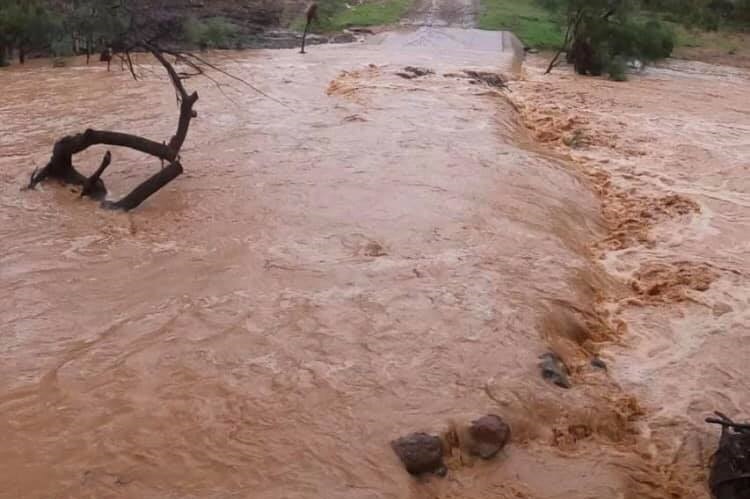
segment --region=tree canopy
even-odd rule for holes
[[[600,75],[607,72],[612,79],[624,79],[626,64],[634,60],[644,63],[667,57],[671,54],[674,46],[674,36],[669,28],[648,12],[641,10],[639,0],[541,0],[546,8],[550,9],[556,13],[564,26],[565,36],[561,52],[565,50],[569,62],[573,63],[576,71],[581,74]],[[559,52],[550,65],[548,72],[552,68],[560,54]]]
[[[17,53],[22,63],[27,53],[35,52],[57,56],[84,53],[88,54],[111,46],[116,51],[126,50],[128,45],[133,43],[132,34],[137,33],[138,40],[154,41],[160,37],[184,38],[187,42],[203,47],[230,46],[234,35],[235,26],[228,21],[220,18],[196,19],[185,19],[185,9],[167,0],[0,0],[0,64],[11,51]]]

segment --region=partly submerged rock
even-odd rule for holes
[[[607,366],[605,362],[599,357],[593,357],[590,362],[591,366],[598,369],[607,370]]]
[[[750,499],[750,425],[746,424],[735,423],[723,414],[717,413],[718,418],[707,418],[707,422],[723,425],[718,448],[711,461],[711,469],[709,477],[709,487],[715,499]]]
[[[464,74],[469,78],[471,83],[483,83],[489,86],[497,88],[503,88],[507,86],[504,78],[502,75],[496,73],[481,71],[464,70]]]
[[[412,79],[420,77],[434,74],[433,70],[426,68],[410,66],[406,66],[403,72],[397,72],[396,74],[401,77],[407,79]]]
[[[541,361],[539,364],[541,371],[542,377],[558,386],[565,388],[571,388],[571,384],[568,377],[570,373],[569,370],[559,355],[553,352],[548,352],[540,356]]]
[[[391,446],[400,459],[409,473],[413,475],[419,475],[427,473],[434,473],[440,476],[444,476],[447,470],[443,461],[443,446],[440,438],[426,433],[413,433],[391,442]]]
[[[345,32],[337,34],[330,38],[330,42],[338,44],[345,43],[354,43],[357,39],[353,33]]]
[[[473,440],[474,445],[471,452],[484,459],[491,459],[501,450],[506,446],[510,439],[511,432],[510,427],[502,418],[496,415],[491,414],[482,417],[472,422],[469,428],[469,433]]]

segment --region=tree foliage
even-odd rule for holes
[[[32,50],[43,49],[49,47],[51,42],[61,33],[61,27],[58,21],[42,1],[28,0],[0,0],[0,51],[4,52],[8,48],[14,48],[18,50],[22,62],[26,53]]]
[[[573,63],[576,71],[580,74],[600,75],[606,72],[614,79],[623,80],[627,61],[649,62],[670,56],[674,45],[674,36],[667,26],[640,10],[638,0],[542,0],[544,6],[556,12],[564,27],[565,39],[560,51],[550,64],[548,71],[552,69],[561,52],[565,51],[569,62]]]
[[[154,41],[160,38],[177,40],[205,48],[234,48],[238,38],[238,27],[226,19],[218,17],[202,19],[186,19],[185,10],[172,0],[0,0],[0,66],[9,53],[14,52],[18,54],[22,63],[25,55],[32,52],[43,55],[61,56],[73,54],[91,54],[111,47],[116,52],[125,50],[135,40],[129,39],[129,34],[138,33],[142,40]]]
[[[130,15],[124,7],[126,3],[113,0],[77,0],[72,3],[65,17],[65,28],[72,38],[89,53],[100,48],[111,44],[122,37],[130,25]]]
[[[238,27],[223,17],[212,17],[200,20],[192,17],[186,20],[183,25],[183,31],[186,41],[203,49],[212,48],[218,48],[223,49],[232,48],[236,45],[238,37]]]

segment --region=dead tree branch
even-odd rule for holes
[[[150,43],[142,43],[139,47],[151,53],[165,69],[178,96],[180,109],[176,132],[167,143],[127,133],[88,129],[81,133],[63,137],[55,143],[50,160],[45,166],[32,174],[30,181],[29,188],[33,189],[38,183],[48,179],[54,179],[67,184],[78,185],[82,187],[81,195],[102,201],[102,207],[113,209],[130,210],[136,207],[183,172],[183,168],[179,161],[179,154],[187,136],[191,120],[198,115],[193,108],[198,99],[198,92],[188,93],[183,83],[183,79],[173,66],[164,56],[164,51]],[[100,166],[91,177],[84,176],[73,166],[73,156],[95,145],[105,145],[129,148],[154,156],[169,164],[119,201],[105,201],[107,190],[100,177],[111,162],[111,153],[107,151]],[[138,77],[129,50],[125,52],[125,59],[134,78]],[[193,62],[178,55],[178,61],[189,61],[188,66],[199,67]]]
[[[99,168],[95,172],[95,173],[86,180],[81,191],[80,197],[88,196],[97,199],[103,199],[106,195],[106,189],[100,178],[104,171],[111,163],[111,152],[108,150],[105,154]]]

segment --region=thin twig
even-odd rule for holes
[[[211,69],[229,78],[239,82],[261,95],[289,109],[293,109],[285,103],[259,89],[247,81],[222,69],[191,52],[186,52],[181,54],[184,57],[189,57]],[[172,55],[178,55],[174,52],[164,51]]]

